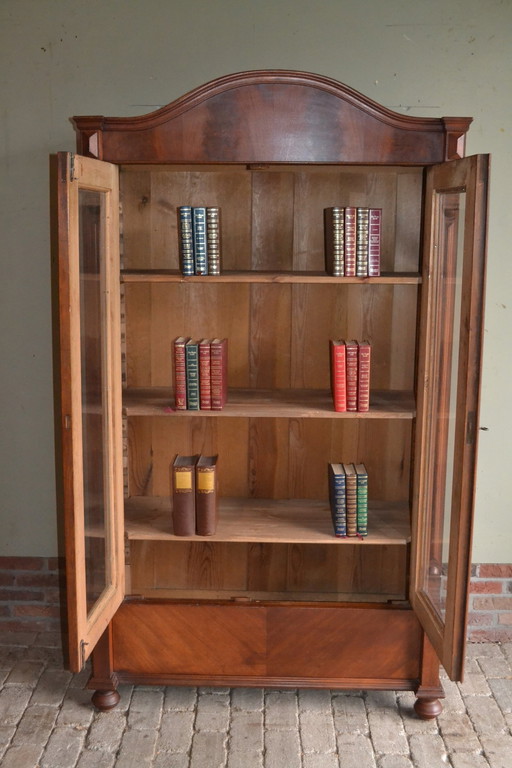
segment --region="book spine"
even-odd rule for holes
[[[375,277],[380,275],[381,267],[381,241],[382,219],[382,209],[378,208],[369,208],[369,233],[368,256],[368,276]]]
[[[370,378],[371,356],[371,347],[368,341],[363,341],[358,344],[358,371],[357,394],[357,410],[361,412],[365,412],[369,411],[370,393]]]
[[[345,268],[344,272],[345,276],[351,277],[356,276],[356,238],[357,226],[356,222],[357,212],[355,207],[351,206],[347,206],[345,209]]]
[[[347,528],[347,536],[352,537],[357,536],[357,478],[354,466],[352,465],[344,465],[346,477],[346,506]]]
[[[200,457],[196,467],[196,533],[201,536],[209,536],[215,534],[217,526],[218,516],[217,479],[216,456],[214,457]]]
[[[199,351],[199,397],[201,410],[211,410],[211,371],[210,342],[204,339],[200,342],[198,347]]]
[[[358,408],[358,345],[357,341],[346,341],[346,410],[350,412],[355,412]]]
[[[221,272],[221,238],[220,215],[220,211],[219,207],[206,207],[206,214],[207,244],[207,252],[208,274],[213,275],[219,275]]]
[[[326,270],[328,274],[335,276],[344,276],[344,268],[345,238],[344,207],[335,206],[325,209],[324,214],[325,248]]]
[[[178,211],[179,250],[180,252],[180,265],[181,271],[184,276],[189,276],[194,274],[194,254],[193,237],[192,214],[192,210],[191,206],[179,206]]]
[[[364,465],[358,465],[356,469],[357,473],[357,534],[363,537],[367,536],[368,532],[368,476]]]
[[[338,537],[346,537],[347,533],[346,508],[346,498],[345,475],[343,470],[337,472],[331,463],[329,466],[329,490],[331,511],[334,534]]]
[[[185,346],[187,339],[184,337],[178,337],[174,342],[174,352],[173,356],[174,362],[174,382],[175,404],[176,410],[186,410],[187,406],[186,366],[185,353]]]
[[[172,467],[173,508],[172,512],[173,530],[175,536],[191,536],[195,535],[196,526],[195,511],[195,474],[194,467],[196,457],[183,457],[177,456]]]
[[[207,244],[206,221],[206,208],[201,206],[192,208],[193,228],[194,257],[195,263],[195,275],[204,275],[208,274],[207,265]]]
[[[368,276],[368,258],[369,236],[369,209],[366,207],[358,207],[356,219],[356,276],[363,277]]]
[[[188,410],[199,410],[199,375],[198,352],[198,344],[190,340],[185,346],[186,372],[187,406]]]
[[[227,398],[227,339],[214,339],[211,343],[211,406],[212,410],[221,410],[225,405]]]
[[[347,409],[346,384],[346,351],[344,342],[334,340],[330,340],[331,360],[331,386],[335,412],[345,412]]]

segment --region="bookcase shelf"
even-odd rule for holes
[[[193,276],[185,276],[174,270],[141,270],[130,269],[121,271],[121,282],[126,283],[266,283],[291,284],[351,284],[417,285],[421,283],[421,275],[417,273],[399,272],[384,273],[377,277],[334,277],[323,272],[293,271],[266,272],[262,271],[226,271],[219,275]]]
[[[328,501],[312,500],[290,500],[222,498],[219,504],[219,521],[216,534],[208,537],[177,537],[172,534],[171,505],[169,498],[157,497],[131,497],[125,501],[126,535],[129,540],[164,540],[206,542],[253,542],[344,545],[404,545],[410,542],[409,508],[407,503],[369,502],[369,535],[363,539],[354,537],[340,539],[333,535],[330,509]]]
[[[415,415],[414,396],[412,392],[392,391],[371,391],[370,410],[366,412],[334,412],[331,395],[323,390],[264,390],[230,389],[227,403],[222,410],[205,410],[195,411],[174,409],[174,399],[172,391],[167,388],[156,387],[154,388],[131,388],[124,391],[123,402],[123,413],[128,416],[155,416],[224,418],[235,417],[258,418],[304,418],[345,419],[413,419]]]

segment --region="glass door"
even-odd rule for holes
[[[411,602],[443,665],[452,679],[462,679],[465,644],[467,604],[471,558],[471,544],[478,420],[478,400],[483,322],[487,189],[489,157],[475,156],[433,167],[427,172],[424,262],[421,307],[421,336],[418,379],[415,482],[414,486]]]
[[[70,665],[73,670],[79,670],[109,623],[124,595],[122,449],[121,426],[121,382],[119,288],[119,200],[117,167],[103,162],[64,153],[57,155],[58,215],[58,266],[61,433],[63,467],[62,488],[65,531]]]

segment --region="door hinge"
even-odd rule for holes
[[[467,416],[466,429],[466,444],[473,445],[475,441],[476,423],[476,415],[475,411],[470,411]]]
[[[81,668],[83,668],[84,667],[86,659],[86,653],[85,649],[87,645],[89,645],[90,644],[81,639],[80,644],[80,648]]]
[[[75,180],[75,155],[74,153],[70,153],[69,175],[69,179],[71,182]]]

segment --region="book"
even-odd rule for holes
[[[350,340],[345,342],[346,354],[346,410],[350,412],[354,412],[358,410],[358,368],[359,346],[357,340]]]
[[[358,207],[356,214],[356,276],[360,277],[364,277],[368,276],[369,220],[369,208],[365,207]]]
[[[381,271],[381,238],[382,216],[382,209],[378,208],[369,208],[369,225],[368,248],[368,275],[371,277],[379,276]]]
[[[369,409],[370,393],[370,375],[371,353],[371,344],[367,341],[358,342],[358,371],[357,394],[357,410],[361,412],[367,412]]]
[[[347,533],[346,506],[346,495],[345,472],[342,464],[336,463],[328,463],[328,470],[329,496],[334,533],[336,537],[345,537]]]
[[[224,406],[227,400],[227,376],[228,354],[228,346],[226,337],[222,339],[216,338],[211,341],[210,348],[211,370],[211,406],[212,410],[221,410]]]
[[[367,536],[368,530],[368,476],[366,468],[364,464],[356,464],[355,467],[357,483],[357,534],[363,537]]]
[[[192,214],[192,207],[188,205],[178,207],[178,224],[179,246],[180,265],[181,271],[184,276],[189,276],[194,274],[194,252],[193,237]]]
[[[206,207],[206,214],[207,250],[207,270],[209,275],[219,275],[221,272],[221,232],[220,211],[220,207]]]
[[[187,402],[187,410],[199,410],[200,406],[199,395],[199,372],[198,349],[198,342],[189,338],[185,345],[186,380]]]
[[[335,276],[344,276],[344,270],[345,229],[344,216],[344,207],[335,206],[324,209],[324,224],[325,248],[326,270],[328,274]]]
[[[176,536],[190,536],[195,535],[196,529],[195,500],[195,467],[198,455],[188,456],[177,454],[172,465],[172,490],[173,506],[172,513],[173,531]]]
[[[174,339],[173,346],[174,389],[175,406],[176,410],[185,410],[187,406],[186,371],[185,350],[185,344],[189,341],[189,337],[180,336]]]
[[[208,274],[207,251],[206,216],[206,207],[202,206],[196,206],[192,208],[193,232],[194,262],[194,271],[196,275],[204,275]]]
[[[330,346],[331,382],[331,389],[335,411],[344,413],[347,409],[346,388],[346,349],[344,340],[336,340],[330,339]]]
[[[347,536],[352,537],[357,535],[357,477],[354,464],[350,463],[344,463],[343,468],[345,473],[346,491],[346,510],[347,532]]]
[[[218,456],[202,456],[201,454],[195,466],[196,478],[195,489],[196,511],[196,534],[203,536],[208,536],[213,535],[216,531],[218,516],[217,479],[217,462]]]
[[[356,276],[356,249],[357,225],[356,221],[357,211],[355,206],[345,206],[345,267],[344,272],[345,276],[350,277]]]
[[[211,410],[211,343],[209,339],[202,339],[198,345],[199,369],[199,406],[201,410]]]

